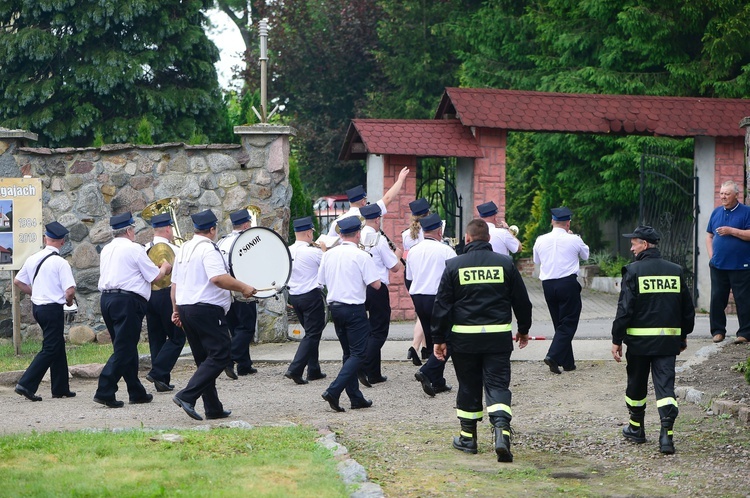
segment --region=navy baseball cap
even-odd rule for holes
[[[65,227],[58,222],[54,222],[50,223],[45,226],[45,236],[46,236],[52,239],[62,239],[70,232]]]
[[[156,215],[151,218],[151,224],[153,228],[156,228],[168,226],[172,224],[172,219],[170,213],[162,213]]]
[[[191,215],[195,230],[207,230],[216,225],[217,223],[217,219],[214,213],[210,210],[204,210],[204,211]]]
[[[442,221],[438,213],[433,213],[419,220],[422,227],[423,231],[428,232],[436,229],[442,227]]]
[[[346,191],[346,194],[350,202],[355,202],[360,200],[366,197],[367,195],[362,185],[357,186],[352,188]]]
[[[359,217],[355,216],[351,216],[338,221],[338,226],[341,234],[348,234],[356,232],[361,229],[361,221]]]
[[[381,216],[382,211],[378,204],[369,204],[371,205],[364,206],[360,208],[360,214],[366,219],[375,219]]]
[[[309,217],[298,218],[293,221],[294,231],[298,232],[310,230],[314,228],[312,218],[308,216]]]
[[[564,207],[554,208],[550,209],[552,216],[553,221],[567,221],[571,220],[573,212],[567,207],[562,206]]]
[[[244,209],[237,211],[230,214],[230,219],[233,225],[240,225],[247,222],[251,220],[249,213],[247,209]]]
[[[488,202],[484,203],[477,206],[477,210],[479,214],[479,216],[483,218],[495,215],[498,211],[498,208],[492,200]]]
[[[127,212],[114,216],[110,217],[110,224],[111,228],[115,230],[127,227],[134,224],[131,212]]]
[[[412,215],[415,216],[423,215],[428,213],[430,209],[430,206],[428,202],[425,198],[421,198],[416,200],[409,203],[409,205]]]

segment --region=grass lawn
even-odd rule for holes
[[[37,353],[41,350],[42,344],[41,340],[23,340],[21,346],[21,355],[16,355],[12,342],[0,343],[0,371],[8,371],[23,370],[27,368]],[[95,363],[106,363],[114,350],[111,344],[88,343],[81,345],[66,344],[66,349],[68,365],[73,365]],[[139,354],[149,354],[149,343],[141,341],[138,345]]]

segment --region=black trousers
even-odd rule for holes
[[[105,365],[99,377],[98,384],[95,397],[104,400],[114,400],[118,387],[118,383],[121,378],[125,380],[130,401],[140,400],[146,397],[147,393],[138,376],[138,353],[137,346],[140,338],[142,322],[146,312],[147,302],[145,298],[130,294],[102,293],[100,301],[102,315],[113,342],[113,353]]]
[[[441,389],[446,385],[446,381],[444,377],[444,371],[447,360],[451,353],[450,344],[448,344],[448,353],[445,361],[438,360],[435,356],[430,327],[433,307],[435,299],[435,295],[425,295],[417,294],[411,296],[415,307],[415,310],[424,330],[425,342],[430,354],[429,358],[422,366],[420,370],[430,381],[436,389]]]
[[[454,351],[452,357],[459,385],[456,400],[457,415],[459,419],[468,420],[481,420],[483,410],[482,397],[484,389],[489,420],[496,427],[503,427],[510,424],[512,418],[511,407],[511,392],[509,388],[511,376],[510,352],[494,353],[460,353]]]
[[[369,334],[369,325],[366,314],[365,305],[331,304],[330,308],[335,330],[343,352],[343,365],[337,376],[326,390],[338,400],[341,394],[345,390],[352,403],[360,403],[365,399],[359,387],[357,373],[361,367],[364,360]]]
[[[257,306],[255,302],[249,302],[233,301],[227,314],[226,319],[231,336],[231,360],[237,364],[237,369],[238,373],[247,373],[252,367],[252,362],[249,351],[250,345],[254,338],[256,328],[257,310]]]
[[[367,377],[373,379],[378,379],[382,377],[381,366],[381,349],[388,338],[391,314],[391,310],[388,286],[382,283],[380,288],[376,290],[370,286],[367,286],[366,293],[366,300],[365,305],[368,312],[368,319],[370,326],[370,335],[368,341],[363,369]]]
[[[179,305],[178,310],[197,368],[185,388],[177,393],[177,397],[194,405],[199,397],[203,399],[205,413],[210,416],[223,413],[223,406],[219,399],[215,383],[216,379],[231,362],[230,352],[231,346],[231,339],[224,310],[219,306],[205,304]]]
[[[313,377],[320,376],[321,372],[319,361],[319,345],[326,322],[324,296],[321,289],[315,289],[304,294],[298,295],[290,295],[289,299],[299,320],[301,325],[304,329],[305,334],[288,369],[294,375],[301,377],[306,367],[308,375]]]
[[[721,334],[726,334],[726,318],[725,309],[728,303],[730,290],[732,291],[736,305],[739,324],[737,336],[744,337],[750,340],[750,270],[719,270],[710,265],[711,286],[710,311],[710,331],[712,335]]]
[[[551,358],[564,368],[569,370],[575,367],[575,362],[572,345],[572,341],[576,332],[582,308],[581,295],[581,287],[575,274],[564,278],[547,280],[543,281],[543,289],[545,298],[551,317],[555,331],[553,339],[547,354]]]
[[[172,288],[168,288],[152,291],[147,308],[146,316],[149,344],[151,356],[151,369],[149,373],[151,377],[169,385],[171,371],[179,358],[186,341],[185,333],[182,329],[174,325],[171,320],[172,306],[170,294]]]
[[[630,412],[639,413],[645,412],[649,373],[650,371],[657,403],[657,408],[661,419],[668,418],[674,420],[679,412],[674,390],[676,356],[672,355],[664,356],[650,356],[631,354],[626,350],[627,372],[626,404]]]
[[[64,316],[62,304],[52,304],[38,305],[32,304],[32,315],[43,330],[43,340],[42,349],[35,357],[18,382],[21,386],[35,394],[45,374],[49,368],[51,379],[51,391],[53,395],[67,394],[70,390],[69,386],[68,369],[64,337]]]

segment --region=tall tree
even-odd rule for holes
[[[90,145],[97,134],[106,142],[124,142],[134,140],[145,119],[151,127],[154,142],[186,141],[202,135],[211,140],[226,140],[225,117],[214,64],[218,59],[218,50],[203,32],[204,16],[201,11],[211,4],[206,0],[165,0],[158,2],[143,0],[8,0],[0,4],[0,89],[0,123],[6,127],[26,129],[40,134],[40,144],[78,146]]]
[[[727,0],[610,0],[580,2],[571,0],[537,0],[531,3],[518,0],[488,0],[460,31],[471,49],[463,53],[462,81],[465,86],[585,93],[727,97],[750,97],[750,46],[743,37],[750,29],[750,3]],[[528,218],[528,207],[512,201],[514,196],[530,197],[525,188],[535,189],[533,214],[526,225],[527,242],[548,226],[548,208],[562,203],[578,209],[580,225],[590,240],[597,241],[599,222],[611,219],[627,221],[637,208],[638,159],[644,145],[654,143],[654,138],[529,134],[523,140],[512,137],[509,141],[508,192],[509,214],[514,220]],[[661,140],[660,146],[670,148],[675,155],[692,157],[692,141]],[[533,175],[525,185],[516,184],[516,179],[528,177],[531,171]]]

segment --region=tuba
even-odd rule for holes
[[[178,198],[171,197],[158,200],[148,204],[141,213],[141,218],[148,223],[156,214],[169,213],[172,219],[174,228],[174,244],[180,247],[185,240],[181,237],[176,217],[176,212],[180,202]],[[175,258],[175,254],[171,246],[165,243],[158,243],[147,249],[147,254],[149,258],[155,265],[160,266],[165,260],[173,265]],[[166,275],[151,284],[152,290],[158,290],[168,288],[171,284],[171,275]]]
[[[260,226],[261,209],[258,206],[250,204],[245,207],[248,212],[250,216],[251,222],[251,227],[256,227]]]
[[[176,213],[180,203],[179,199],[175,197],[170,197],[155,201],[147,205],[141,212],[141,218],[148,223],[154,215],[165,213],[169,213],[173,221],[174,231],[174,245],[181,246],[186,240],[181,236],[177,220]]]

